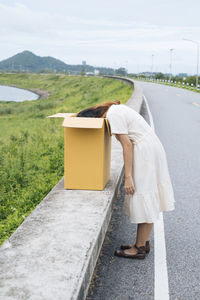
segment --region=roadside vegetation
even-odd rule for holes
[[[131,86],[121,81],[108,78],[59,75],[31,74],[0,74],[0,85],[10,85],[34,90],[38,89],[49,93],[48,97],[39,99],[34,101],[16,102],[0,102],[0,245],[8,238],[62,177],[64,172],[63,155],[64,150],[63,131],[62,125],[63,119],[47,119],[46,116],[60,112],[77,112],[89,106],[106,101],[119,99],[124,104],[130,97],[133,91]]]
[[[182,76],[171,76],[171,78],[162,73],[157,73],[150,77],[149,76],[132,74],[129,77],[139,80],[146,81],[152,81],[150,82],[161,84],[173,86],[186,89],[191,90],[195,92],[200,92],[200,76],[198,79],[198,83],[199,87],[197,91],[196,86],[196,76],[180,77]]]

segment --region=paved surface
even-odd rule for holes
[[[166,212],[163,214],[164,218],[168,275],[169,289],[169,298],[175,300],[200,299],[200,263],[199,256],[200,236],[200,161],[200,95],[193,92],[172,87],[149,83],[141,82],[142,87],[147,100],[154,120],[155,130],[165,148],[168,160],[168,164],[175,195],[175,210],[171,212]],[[87,300],[113,300],[154,299],[154,251],[151,251],[144,261],[124,259],[113,256],[114,249],[122,243],[133,242],[136,235],[136,224],[130,224],[128,218],[122,215],[122,207],[124,195],[124,187],[122,182],[121,190],[121,194],[117,197],[110,226],[103,246],[88,294]],[[146,112],[143,106],[143,115],[146,119]],[[151,243],[154,247],[153,235],[152,231]]]

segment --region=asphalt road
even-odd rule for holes
[[[165,149],[167,155],[169,171],[174,189],[175,198],[176,202],[174,211],[163,213],[165,236],[169,291],[169,299],[184,300],[193,299],[200,300],[200,256],[199,252],[200,246],[200,94],[177,88],[151,83],[141,82],[144,94],[147,99],[154,123],[156,133],[160,139]],[[113,300],[154,299],[154,231],[152,231],[151,240],[152,249],[145,260],[135,260],[120,258],[113,256],[114,251],[120,244],[129,242],[134,243],[136,234],[136,224],[129,224],[129,219],[122,214],[122,207],[124,196],[124,187],[122,182],[119,194],[115,201],[115,206],[111,221],[88,293],[87,300]],[[149,122],[146,108],[143,104],[142,115]]]

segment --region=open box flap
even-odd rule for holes
[[[81,128],[102,128],[103,126],[104,118],[96,118],[78,117],[67,117],[64,119],[63,126],[64,127]]]
[[[105,118],[106,125],[108,130],[109,136],[111,136],[111,130],[110,125],[108,119]]]
[[[49,118],[64,118],[72,116],[75,116],[77,114],[75,113],[59,113],[52,115],[46,117]]]

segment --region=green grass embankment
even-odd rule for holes
[[[122,103],[126,103],[133,91],[131,86],[120,81],[108,78],[90,77],[79,77],[59,75],[17,74],[0,74],[0,84],[9,85],[14,85],[22,88],[33,89],[39,89],[44,91],[48,91],[50,95],[46,98],[33,101],[17,102],[0,102],[0,245],[4,242],[16,229],[53,187],[63,177],[63,157],[64,147],[62,123],[63,119],[47,119],[46,116],[60,112],[77,112],[89,106],[106,101],[119,99]]]

